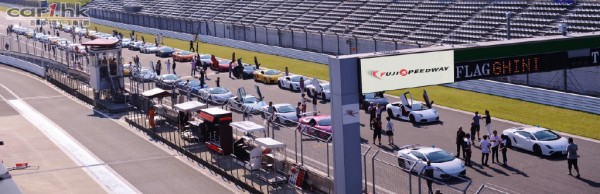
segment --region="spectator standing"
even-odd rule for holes
[[[488,166],[489,152],[490,144],[488,140],[487,141],[488,137],[489,136],[485,135],[483,136],[483,140],[481,140],[479,147],[480,148],[482,152],[481,163],[484,166]]]
[[[194,45],[193,44],[193,40],[190,40],[189,45],[190,43],[189,47],[190,46],[189,50],[191,51],[189,52],[195,52]]]
[[[162,65],[160,60],[158,60],[156,64],[155,70],[158,76],[159,75],[161,74]]]
[[[168,59],[165,64],[166,66],[167,73],[170,74],[171,68],[171,64],[170,59]]]
[[[472,125],[473,125],[471,132],[472,136],[472,140],[474,140],[475,134],[476,131],[477,135],[478,140],[481,140],[479,130],[480,132],[480,121],[481,117],[478,115],[478,111],[476,111],[474,116],[473,117],[473,121]]]
[[[176,74],[176,70],[175,72],[176,68],[176,62],[174,59],[172,66],[173,75],[174,74]]]
[[[373,121],[375,119],[376,113],[375,107],[373,103],[371,103],[369,107],[367,109],[368,112],[370,117],[369,118],[370,121]],[[371,122],[370,125],[370,129],[372,130],[374,129],[373,122]]]
[[[56,31],[56,36],[59,37],[60,37],[60,35],[59,31]]]
[[[197,58],[195,57],[193,57],[191,64],[191,76],[194,77],[196,76],[196,62]]]
[[[376,119],[379,121],[381,121],[381,117],[383,110],[384,106],[383,108],[383,105],[376,104],[378,105],[375,106],[376,112],[375,110],[376,114]]]
[[[304,94],[305,88],[304,77],[300,77],[299,86],[301,94]]]
[[[199,79],[201,88],[202,87],[205,85],[205,80],[203,75],[203,71],[200,71],[200,76]]]
[[[297,104],[296,111],[296,115],[298,119],[298,121],[300,121],[301,115],[301,102],[298,102]]]
[[[388,117],[390,116],[386,117],[387,122],[386,129],[386,134],[388,137],[388,145],[393,146],[394,144],[395,146],[393,137],[394,135],[394,129],[393,124],[390,117]]]
[[[571,170],[573,166],[577,173],[576,179],[580,177],[579,167],[578,169],[578,157],[579,157],[577,153],[578,149],[578,145],[573,142],[573,138],[569,138],[568,141],[568,145],[566,149],[567,153],[567,159],[569,172],[568,175],[572,175]]]
[[[503,165],[506,166],[507,164],[507,157],[506,155],[508,146],[507,142],[508,137],[504,135],[499,136],[501,137],[500,149],[502,153],[503,159]]]
[[[318,101],[316,96],[318,95],[313,95],[312,98],[313,110],[316,114],[318,112],[317,109],[317,103]]]
[[[155,110],[153,106],[151,107],[150,108],[150,109],[148,113],[148,118],[150,127],[153,129],[155,128],[155,119],[154,121],[155,114]]]
[[[235,62],[231,61],[229,64],[228,68],[229,78],[233,79],[232,75],[231,77],[232,72],[233,64]]]
[[[464,132],[462,127],[459,127],[459,128],[456,134],[456,143],[455,141],[457,148],[457,153],[455,157],[459,158],[460,157],[460,153],[463,148],[464,150],[464,147],[461,147],[465,144],[464,143],[465,132]]]
[[[374,119],[375,124],[374,128],[373,137],[373,144],[376,144],[376,139],[380,140],[379,141],[379,146],[381,146],[381,142],[382,126],[381,121]]]
[[[302,113],[306,113],[306,107],[307,99],[305,98],[305,94],[301,94]]]
[[[498,153],[499,149],[499,144],[501,140],[500,139],[498,135],[496,130],[494,130],[492,136],[490,137],[492,156],[492,163],[500,163],[498,157],[499,157]]]
[[[485,110],[485,116],[483,118],[485,119],[486,127],[488,134],[489,135],[493,134],[492,133],[491,126],[491,119],[490,112],[487,110]]]
[[[428,189],[428,194],[433,194],[432,183],[433,183],[434,173],[434,169],[431,165],[431,162],[429,161],[427,161],[427,165],[424,170],[424,173]]]
[[[273,105],[272,101],[270,101],[268,106],[267,109],[267,115],[265,115],[265,120],[267,127],[268,130],[271,122],[275,116],[275,114],[277,111]]]
[[[216,84],[216,87],[220,87],[220,77],[217,77],[216,82],[215,80]]]
[[[465,165],[468,166],[472,166],[471,162],[472,146],[472,139],[470,134],[465,134],[465,138],[463,138],[463,156],[465,161]]]
[[[473,142],[475,138],[475,134],[477,133],[476,127],[474,122],[471,123],[470,134],[471,134],[470,137],[471,142]]]

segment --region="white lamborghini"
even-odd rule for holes
[[[536,127],[513,127],[503,131],[503,135],[508,137],[507,143],[509,147],[514,147],[529,151],[539,156],[562,155],[566,154],[566,148],[568,144],[567,138],[563,137],[556,133],[550,130],[544,128]]]
[[[386,105],[386,109],[389,117],[409,121],[415,123],[422,123],[435,122],[439,121],[439,113],[432,107],[433,101],[429,101],[429,98],[425,90],[423,95],[425,102],[414,101],[409,91],[400,96],[401,100],[400,102],[396,102]]]
[[[428,161],[430,161],[431,165],[434,169],[434,178],[439,179],[448,179],[462,175],[465,175],[466,173],[465,165],[461,159],[455,157],[451,154],[446,151],[439,148],[429,147],[424,147],[417,145],[408,145],[400,148],[397,155],[398,161],[399,166],[405,169],[409,169],[415,164],[411,171],[419,173],[426,167]]]

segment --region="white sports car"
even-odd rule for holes
[[[413,100],[409,92],[407,92],[400,96],[401,100],[400,102],[396,102],[386,105],[387,112],[389,117],[409,121],[415,123],[422,123],[435,122],[439,121],[439,113],[432,107],[433,101],[429,101],[429,99],[426,90],[423,95],[425,100],[425,103]],[[410,102],[408,97],[408,96],[410,96]]]
[[[290,104],[274,104],[273,107],[274,105],[276,111],[275,116],[276,114],[275,122],[281,123],[284,124],[290,123],[290,121],[292,121],[296,122],[298,119],[296,115],[295,107]],[[268,108],[268,105],[263,107],[262,111],[266,113]]]
[[[434,169],[434,178],[439,179],[448,179],[462,175],[466,174],[465,166],[462,160],[455,157],[451,154],[446,151],[439,148],[429,147],[423,147],[416,145],[408,145],[400,148],[397,155],[398,157],[398,162],[399,166],[405,169],[410,169],[414,164],[415,166],[411,171],[419,173],[427,166],[427,161],[431,161],[431,165]]]
[[[295,91],[300,91],[300,81],[302,77],[305,87],[305,88],[311,84],[311,80],[303,76],[297,75],[292,75],[288,76],[283,76],[278,78],[278,84],[280,88]]]
[[[211,88],[203,88],[199,90],[199,94],[204,98],[217,103],[224,103],[228,101],[231,97],[233,97],[232,93],[227,89],[222,87],[213,87]]]
[[[229,104],[230,108],[232,108],[240,111],[244,111],[251,114],[259,114],[263,108],[264,107],[268,105],[265,101],[264,103],[264,97],[261,92],[258,86],[255,86],[256,91],[258,95],[258,97],[250,95],[248,95],[243,87],[239,88],[238,88],[237,92],[238,96],[237,96],[230,98]]]
[[[331,98],[330,88],[330,84],[325,82],[320,82],[315,78],[314,77],[311,81],[311,84],[306,86],[306,91],[308,96],[311,97],[314,95],[316,95],[321,99],[326,100],[330,100]]]
[[[537,127],[513,127],[503,131],[503,135],[508,137],[507,143],[509,147],[513,147],[520,148],[525,150],[530,151],[539,156],[562,155],[566,154],[566,148],[568,144],[567,138],[561,136],[548,129]]]

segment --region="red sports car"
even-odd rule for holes
[[[211,67],[210,65],[211,70],[222,72],[228,72],[229,70],[229,65],[231,61],[232,60],[223,59],[219,60],[213,59],[212,62]],[[237,64],[232,64],[232,67],[236,65]]]
[[[314,136],[320,138],[324,140],[329,140],[333,131],[332,132],[331,123],[331,115],[319,115],[315,116],[307,116],[303,117],[299,120],[300,124],[298,127],[298,130],[305,134]]]

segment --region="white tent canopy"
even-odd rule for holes
[[[255,139],[255,141],[259,146],[271,149],[278,148],[286,147],[285,146],[285,144],[271,138],[259,138]]]
[[[238,122],[233,122],[229,125],[241,132],[250,133],[256,132],[259,131],[264,131],[267,129],[263,126],[250,121],[242,121]]]
[[[142,95],[146,97],[150,97],[150,98],[158,96],[167,96],[171,94],[169,92],[159,88],[153,88],[155,89],[148,90],[143,92]]]
[[[196,101],[189,101],[187,102],[174,105],[175,109],[181,111],[195,111],[200,109],[206,107],[206,104]]]

